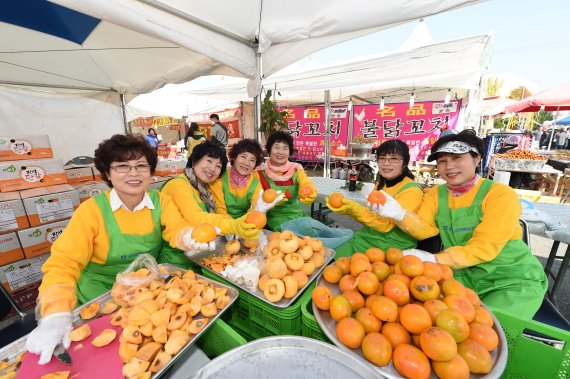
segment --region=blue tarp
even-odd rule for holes
[[[555,122],[556,125],[570,125],[570,116],[568,116]]]

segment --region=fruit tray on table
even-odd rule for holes
[[[258,286],[255,290],[251,290],[243,284],[238,284],[231,281],[211,269],[203,264],[203,260],[213,255],[222,256],[225,252],[223,245],[221,246],[213,251],[206,251],[193,255],[190,259],[204,270],[210,272],[213,276],[224,280],[262,301],[273,307],[282,309],[287,308],[292,305],[320,274],[321,272],[335,256],[334,250],[327,248],[323,264],[310,275],[308,275],[308,282],[303,287],[299,289],[295,296],[288,298],[283,297],[280,301],[273,303],[265,298],[263,293]],[[245,255],[247,251],[242,249]]]
[[[404,377],[395,369],[392,358],[386,366],[378,366],[365,360],[361,348],[351,349],[344,345],[337,337],[336,327],[337,323],[331,316],[329,312],[318,309],[313,301],[313,312],[318,323],[325,335],[338,347],[360,358],[380,373],[384,377],[388,379],[400,379]],[[494,378],[500,378],[507,364],[507,357],[508,353],[507,340],[499,322],[489,309],[481,303],[481,306],[491,313],[494,323],[493,328],[499,338],[499,343],[497,348],[490,353],[493,360],[493,365],[491,371],[484,375],[471,374],[470,378],[483,378],[487,379]],[[333,296],[340,294],[340,292],[338,284],[332,284],[326,281],[322,275],[317,279],[316,285],[325,287],[329,289]],[[429,378],[436,379],[438,378],[432,369],[431,374]]]
[[[123,378],[122,371],[123,364],[119,355],[119,343],[122,336],[122,326],[112,326],[109,319],[116,315],[122,308],[118,307],[116,311],[104,316],[97,315],[94,319],[86,321],[93,331],[91,335],[79,342],[73,342],[68,350],[73,362],[70,366],[65,365],[53,357],[50,363],[43,366],[37,365],[38,355],[25,354],[22,361],[21,372],[18,377],[32,377],[28,373],[33,372],[33,377],[38,377],[42,375],[59,371],[71,371],[70,377],[80,374],[82,379],[98,378],[102,375],[98,372],[101,365],[106,379],[117,378]],[[226,294],[229,298],[229,302],[213,316],[209,317],[205,326],[195,334],[189,334],[189,338],[185,345],[165,364],[151,376],[153,379],[160,378],[180,357],[189,352],[192,346],[234,302],[238,296],[238,291],[231,287],[197,274],[196,279],[203,280],[209,284],[227,290]],[[9,363],[19,358],[25,351],[26,335],[10,344],[0,349],[0,359]],[[91,305],[98,302],[101,307],[112,301],[111,290],[105,293],[75,309],[72,314],[74,326],[81,322],[80,312],[86,309]],[[109,345],[98,348],[92,346],[91,341],[105,328],[117,330],[117,336]],[[163,267],[171,273],[178,271],[185,274],[186,270],[170,264],[162,264],[158,267]],[[192,318],[204,318],[200,312]],[[95,353],[100,359],[91,359]],[[106,362],[102,366],[101,362]]]

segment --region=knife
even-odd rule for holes
[[[53,354],[58,360],[67,365],[71,365],[72,361],[70,356],[68,352],[65,348],[62,343],[59,343],[56,347],[53,353]]]

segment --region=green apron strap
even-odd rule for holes
[[[297,172],[295,171],[291,179],[292,183],[291,185],[279,185],[266,175],[265,171],[261,170],[259,173],[264,177],[261,180],[269,184],[271,188],[287,193],[287,190],[291,197],[285,202],[274,207],[274,208],[267,212],[267,224],[272,231],[281,231],[281,225],[287,221],[297,219],[302,217],[306,217],[306,215],[302,208],[298,198],[298,189]]]
[[[253,195],[259,182],[258,178],[253,178],[249,187],[248,188],[245,196],[240,198],[231,192],[231,187],[229,179],[229,170],[227,170],[222,177],[222,186],[224,199],[227,211],[230,216],[235,219],[245,215],[251,206]]]

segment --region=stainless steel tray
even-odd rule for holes
[[[356,349],[351,349],[347,347],[338,340],[336,334],[336,326],[337,322],[332,319],[329,312],[320,310],[313,304],[313,313],[319,325],[327,337],[337,346],[357,357],[361,359],[373,368],[387,379],[399,379],[404,378],[398,373],[391,360],[388,365],[381,367],[368,362],[363,356],[360,348]],[[496,331],[499,337],[499,347],[490,353],[494,362],[492,370],[487,375],[477,375],[471,374],[471,378],[486,379],[499,378],[505,369],[507,362],[507,340],[499,322],[488,308],[482,304],[483,307],[490,312],[493,317],[494,323],[493,329]],[[338,295],[340,291],[337,284],[333,284],[326,282],[321,274],[317,280],[316,286],[323,286],[329,289],[333,295]],[[433,371],[429,379],[436,379],[438,378]]]
[[[189,341],[164,367],[152,376],[153,379],[160,378],[180,357],[186,353],[197,340],[215,321],[226,310],[231,306],[238,296],[238,291],[231,287],[200,275],[196,274],[198,278],[206,280],[207,282],[219,287],[227,288],[227,294],[230,298],[229,304],[223,309],[218,312],[214,317],[210,318],[207,324],[198,334],[191,336]],[[0,349],[0,360],[7,359],[12,360],[24,351],[27,335]],[[81,309],[96,301],[103,305],[112,300],[110,290],[75,309],[72,314],[72,318],[74,323],[80,319],[79,313]],[[158,266],[167,268],[169,272],[176,271],[186,272],[186,270],[170,264],[161,264]]]
[[[208,378],[225,379],[245,378],[268,379],[282,378],[295,379],[316,378],[339,379],[353,378],[374,379],[381,378],[376,371],[353,356],[336,347],[326,343],[305,337],[289,336],[275,336],[256,340],[227,352],[213,360],[190,377],[194,379]]]
[[[262,291],[257,287],[253,292],[246,287],[233,282],[207,267],[201,263],[202,259],[209,257],[213,254],[218,255],[222,255],[224,252],[224,247],[222,246],[212,251],[205,251],[196,254],[189,258],[195,263],[218,277],[227,281],[233,285],[257,298],[266,303],[276,308],[286,308],[293,304],[295,301],[314,280],[319,276],[322,271],[335,256],[335,251],[326,247],[326,253],[323,265],[317,269],[308,277],[308,281],[304,287],[300,289],[294,297],[289,299],[284,298],[278,302],[272,303],[265,298]]]

